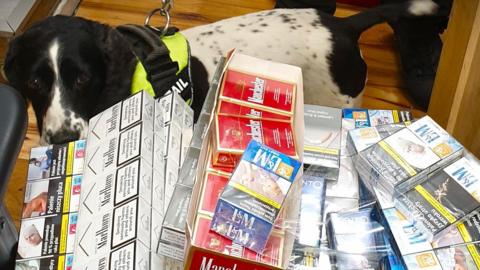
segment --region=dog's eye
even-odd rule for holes
[[[32,78],[34,79],[30,79],[27,84],[28,86],[28,88],[33,89],[39,89],[41,86],[41,82],[39,78]]]
[[[82,86],[87,83],[90,79],[90,77],[86,74],[83,73],[83,74],[78,75],[76,79],[75,80],[75,84],[78,86]]]

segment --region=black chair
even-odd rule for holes
[[[24,100],[16,90],[8,86],[0,84],[0,269],[14,269],[14,262],[16,251],[16,245],[18,241],[18,234],[14,224],[3,203],[5,194],[9,180],[24,139],[27,126],[27,113],[26,104]]]

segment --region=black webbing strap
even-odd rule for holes
[[[130,24],[118,26],[117,29],[127,40],[130,44],[132,50],[144,67],[147,73],[147,78],[153,87],[156,97],[163,96],[177,80],[178,64],[176,61],[172,61],[169,54],[169,50],[152,29],[144,26]],[[170,35],[178,31],[176,28],[169,28],[166,35]]]

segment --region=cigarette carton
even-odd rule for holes
[[[326,197],[324,204],[324,209],[323,224],[326,224],[327,220],[327,216],[329,213],[342,212],[346,212],[355,210],[359,208],[359,199],[357,198],[334,197],[333,197]],[[323,243],[327,243],[327,239],[326,230],[322,230],[321,241]],[[328,181],[327,184],[328,186]]]
[[[184,260],[177,260],[172,258],[166,257],[165,258],[165,269],[180,270],[184,268]]]
[[[355,123],[352,121],[350,121],[351,119],[342,118],[342,125],[341,144],[341,156],[350,156],[354,155],[351,153],[349,153],[349,149],[347,147],[347,143],[348,131],[354,129],[355,127]]]
[[[433,236],[449,226],[463,219],[467,219],[471,213],[480,212],[480,165],[470,161],[464,157],[443,169],[429,176],[427,180],[397,198],[395,202],[396,207],[410,219],[420,221],[420,224],[429,236],[430,241]]]
[[[85,183],[88,183],[100,175],[110,172],[137,158],[141,157],[147,162],[151,164],[153,159],[153,140],[154,142],[153,132],[142,122],[123,131],[117,136],[113,135],[107,139],[103,140],[101,144],[95,145],[88,144],[87,154],[87,158],[84,175]]]
[[[31,270],[53,269],[64,270],[71,270],[73,262],[73,254],[66,254],[64,255],[56,255],[52,256],[33,259],[21,260],[17,260],[15,264],[15,269],[18,270],[24,270],[22,269]]]
[[[395,208],[389,208],[387,209],[383,209],[381,214],[384,218],[386,222],[384,225],[388,226],[395,242],[395,248],[399,251],[399,255],[404,256],[411,254],[419,253],[432,250],[432,247],[428,239],[427,235],[423,232],[419,226],[418,222],[413,221],[409,221],[402,213]]]
[[[445,230],[436,237],[432,242],[428,241],[427,237],[418,226],[420,222],[410,221],[397,210],[394,208],[382,209],[380,215],[384,223],[388,228],[393,237],[392,246],[399,256],[403,264],[406,269],[452,269],[459,265],[467,265],[468,269],[474,269],[479,267],[475,264],[475,260],[479,258],[477,248],[474,244],[465,245],[458,231],[454,230],[447,232]]]
[[[77,213],[69,213],[22,220],[19,236],[17,255],[17,259],[25,259],[42,257],[52,255],[61,255],[74,252],[73,251],[77,226]]]
[[[116,249],[133,240],[139,240],[148,250],[151,240],[151,207],[142,199],[136,198],[118,207],[113,210],[93,217],[89,219],[84,219],[83,216],[78,225],[78,232],[77,245],[75,251],[74,265],[76,268],[105,255],[109,254],[112,250]]]
[[[304,146],[304,162],[307,164],[319,166],[325,168],[325,173],[320,175],[330,180],[337,180],[340,164],[341,129],[341,124],[342,110],[323,106],[305,105],[304,114],[305,123]]]
[[[181,185],[176,185],[173,196],[167,211],[164,218],[161,236],[161,242],[164,242],[168,244],[172,244],[178,246],[181,250],[185,243],[185,222],[187,217],[188,205],[190,201],[192,189],[189,187]],[[159,251],[162,255],[163,250],[159,249]],[[167,254],[163,254],[167,256]]]
[[[374,188],[374,196],[376,197],[377,201],[377,205],[378,205],[380,209],[384,209],[393,208],[395,207],[394,200],[394,199],[384,194],[386,193],[381,190],[376,188]]]
[[[403,122],[412,121],[413,119],[412,113],[408,111],[388,110],[378,110],[356,109],[352,109],[348,108],[343,110],[343,118],[351,120],[354,124],[354,128],[369,127],[374,127],[380,125],[399,123]]]
[[[142,159],[137,159],[132,162],[114,171],[107,173],[95,178],[89,183],[84,185],[84,192],[80,208],[81,220],[90,220],[97,215],[113,211],[114,208],[134,198],[141,197],[150,206],[152,202],[152,170],[149,164]]]
[[[40,216],[76,212],[77,212],[79,207],[82,176],[79,175],[54,178],[48,180],[27,182],[25,190],[24,207],[22,213],[22,219]],[[38,209],[36,205],[45,205],[44,209]]]
[[[410,130],[428,146],[436,155],[443,160],[435,167],[438,168],[444,166],[448,164],[457,159],[463,154],[463,146],[457,141],[441,127],[431,118],[429,116],[425,116],[409,125],[406,126]]]
[[[246,105],[246,106],[289,116],[292,115],[295,107],[296,85],[288,82],[283,82],[276,79],[267,78],[263,76],[242,71],[234,70],[234,67],[230,66],[225,73],[220,94],[220,99],[241,105]]]
[[[463,151],[463,147],[445,131],[438,126],[431,118],[425,116],[412,124],[359,153],[356,160],[356,167],[361,177],[366,183],[370,190],[376,185],[385,190],[388,195],[402,194],[414,186],[420,181],[424,181],[427,175],[459,158]]]
[[[357,153],[349,153],[350,149],[347,148],[347,137],[348,131],[356,128],[369,127],[374,127],[378,125],[382,125],[395,124],[412,121],[413,119],[412,113],[408,111],[386,110],[377,110],[355,109],[350,109],[346,108],[348,109],[343,109],[342,128],[342,144],[341,142],[342,155],[350,156]],[[370,115],[372,115],[372,119],[370,119]]]
[[[146,91],[142,91],[120,102],[91,118],[89,122],[88,147],[95,146],[101,143],[107,138],[114,136],[118,136],[119,133],[138,123],[142,123],[147,126],[147,130],[153,131],[154,105],[153,99]]]
[[[98,269],[113,270],[117,269],[132,270],[144,270],[153,269],[154,265],[150,265],[150,252],[147,246],[145,246],[141,241],[132,241],[105,254],[97,256],[87,261],[80,262],[76,261],[74,263],[74,269]]]
[[[166,167],[165,180],[165,196],[164,194],[165,202],[165,207],[167,207],[172,197],[174,189],[178,179],[179,173],[179,166],[175,161],[171,159],[167,159]],[[164,208],[164,212],[168,209]]]
[[[154,125],[153,129],[154,133],[164,136],[165,136],[165,122],[166,122],[164,118],[164,106],[163,108],[164,103],[161,102],[163,98],[159,98],[154,101]]]
[[[219,198],[229,180],[228,177],[213,173],[207,171],[205,182],[204,180],[203,186],[202,195],[200,203],[199,212],[203,212],[201,213],[212,216],[214,212]]]
[[[442,268],[437,256],[434,251],[425,251],[419,253],[406,255],[402,258],[405,264],[409,270],[411,269],[432,270],[438,270],[449,269],[447,268]]]
[[[151,250],[155,252],[156,252],[161,237],[162,227],[164,217],[163,213],[161,213],[153,208],[152,207],[151,226],[151,240],[149,245]]]
[[[301,199],[301,208],[300,208],[298,229],[294,249],[298,249],[300,246],[315,247],[320,247],[320,245],[324,206],[325,196],[325,180],[317,175],[306,172],[304,176]]]
[[[432,241],[432,248],[439,248],[468,243],[474,242],[480,240],[480,214],[476,213],[469,218],[460,223],[456,226],[452,226],[446,229],[435,235]]]
[[[160,241],[158,246],[159,254],[167,259],[172,259],[175,261],[184,261],[184,252],[183,248],[177,246],[170,243],[165,243],[164,241]]]
[[[200,113],[200,115],[204,115],[210,117],[214,112],[215,107],[217,103],[217,99],[221,82],[223,78],[224,70],[226,63],[226,57],[220,57],[219,62],[216,68],[211,80],[209,89]]]
[[[457,246],[453,246],[444,248],[436,249],[435,252],[440,263],[443,269],[453,269],[457,268],[464,269],[478,269],[480,266],[480,244],[470,244]]]
[[[224,190],[218,202],[212,222],[212,230],[256,252],[262,251],[285,198],[301,166],[300,162],[252,140],[244,152],[242,159]]]
[[[172,160],[177,164],[181,163],[180,162],[181,143],[182,135],[182,131],[181,126],[178,125],[174,123],[172,123],[166,126],[167,138],[164,150],[165,156],[165,158]]]
[[[193,134],[194,112],[193,112],[192,108],[185,103],[184,104],[184,109],[182,131],[182,137],[180,155],[180,163],[178,164],[182,165],[186,157],[188,149],[190,145],[193,135]]]
[[[181,126],[183,121],[183,117],[185,106],[184,107],[185,102],[176,92],[168,91],[163,97],[159,99],[160,108],[163,108],[163,116],[164,124],[167,125],[171,123],[175,123],[176,125]]]
[[[194,112],[193,110],[187,103],[183,102],[184,111],[183,112],[183,119],[182,132],[183,134],[183,130],[188,129],[193,131],[194,119]]]
[[[374,127],[368,127],[353,129],[348,132],[347,142],[347,146],[350,153],[355,154],[364,150],[372,145],[373,145],[385,138],[406,127],[410,122],[404,123],[390,124],[382,125],[378,125]]]
[[[179,184],[190,187],[193,187],[194,184],[196,179],[196,170],[198,166],[200,153],[201,151],[200,149],[193,147],[189,147],[185,158],[184,162],[181,167],[178,179],[177,184]]]
[[[216,165],[213,164],[213,154],[211,150],[211,148],[207,155],[207,166],[206,170],[210,172],[216,173],[222,175],[230,177],[233,172],[235,168],[233,167],[222,166]]]
[[[158,133],[154,133],[154,145],[153,158],[153,162],[152,164],[154,165],[155,169],[160,170],[160,168],[165,166],[165,162],[166,152],[168,145],[167,146],[166,136],[163,134]],[[164,167],[163,170],[165,169]]]
[[[153,172],[152,188],[151,193],[152,199],[151,203],[152,207],[153,208],[163,215],[167,206],[165,204],[169,202],[165,202],[165,180],[166,182],[165,173],[165,169],[163,165],[163,168],[154,169]]]
[[[165,145],[167,145],[165,141],[165,134],[162,134],[162,132],[154,132],[154,142],[153,165],[153,174],[151,194],[152,198],[151,204],[163,217],[165,205],[165,181],[166,183],[165,174],[166,169],[165,154]]]
[[[162,97],[156,101],[159,104],[154,108],[158,111],[157,115],[160,115],[160,111],[161,113],[163,120],[163,124],[165,125],[171,121],[172,116],[173,96],[172,92],[169,91]]]
[[[59,145],[54,145],[32,148],[31,151],[29,160],[27,181],[31,181],[56,177],[74,175],[83,173],[83,169],[85,154],[85,139]]]
[[[209,230],[211,225],[211,218],[203,215],[199,215],[196,222],[194,242],[197,246],[211,251],[243,258],[253,261],[263,262],[264,263],[275,266],[279,266],[282,260],[283,250],[283,242],[284,238],[281,232],[275,231],[269,237],[265,248],[261,253],[257,253],[233,242],[229,239],[221,236]]]
[[[392,206],[393,202],[382,197],[378,189],[375,190],[378,199],[379,208],[377,209],[379,220],[382,224],[388,233],[388,236],[391,247],[402,263],[402,269],[442,269],[436,255],[428,238],[419,226],[419,222],[415,221],[409,221],[402,213]]]
[[[223,100],[221,100],[218,106],[218,110],[217,115],[225,115],[241,117],[256,119],[279,121],[291,122],[293,120],[291,116],[271,112],[263,110],[250,107],[245,105],[241,105]]]
[[[164,265],[166,264],[164,256],[156,254],[155,252],[150,252],[150,265],[155,269],[169,269]]]
[[[263,120],[259,120],[244,118],[219,115],[215,117],[216,133],[214,141],[214,149],[213,164],[222,166],[235,166],[244,150],[252,139],[257,141],[285,154],[293,157],[297,157],[295,142],[291,123]]]
[[[354,124],[354,128],[367,127],[371,126],[370,123],[368,116],[368,110],[366,109],[350,109],[346,108],[348,109],[343,109],[343,118],[348,119],[350,119]]]
[[[326,196],[329,197],[350,198],[355,199],[359,199],[359,188],[358,175],[356,170],[354,166],[352,158],[347,156],[340,156],[340,165],[339,176],[337,181],[328,181],[326,184]]]
[[[183,263],[184,264],[183,260],[178,260],[161,255],[159,255],[153,252],[151,252],[151,261],[152,269],[156,269],[175,270],[180,270],[184,269]]]
[[[196,148],[201,149],[202,145],[202,143],[209,128],[210,124],[210,115],[205,114],[201,114],[198,119],[194,126],[194,131],[190,146]]]
[[[359,269],[364,267],[368,268],[372,268],[377,265],[385,254],[384,247],[383,236],[378,224],[371,219],[372,208],[363,209],[351,212],[337,213],[329,213],[327,217],[327,222],[326,229],[330,248],[338,252],[333,254],[332,258],[336,265],[340,269]]]

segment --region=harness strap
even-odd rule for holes
[[[171,85],[176,82],[176,75],[179,71],[179,64],[171,59],[169,50],[163,42],[149,28],[136,25],[122,25],[117,28],[130,42],[133,51],[139,60],[137,64],[132,82],[132,93],[145,90],[155,97],[163,96],[169,90]]]

